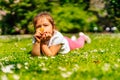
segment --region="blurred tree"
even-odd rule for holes
[[[120,32],[120,0],[108,0],[110,1],[106,0],[106,8],[108,15],[108,19],[110,19],[112,24],[112,27],[117,27]]]
[[[57,5],[53,3],[54,4],[51,4],[56,6],[52,6],[52,11],[51,11],[54,18],[56,22],[57,28],[62,32],[68,32],[72,33],[71,32],[75,33],[81,31],[89,31],[91,30],[92,32],[93,28],[93,24],[94,25],[98,26],[94,23],[97,21],[96,15],[95,17],[91,12],[88,11],[89,5],[89,0],[60,0],[62,1],[58,1],[58,4],[60,5]]]
[[[119,5],[120,1],[118,0],[90,0],[90,6],[89,10],[92,12],[96,15],[98,19],[97,24],[103,28],[105,31],[107,27],[108,28],[109,27],[110,28],[109,32],[112,32],[112,27],[115,27],[119,29],[120,31],[120,24],[119,26],[120,20],[120,3]]]
[[[1,0],[0,3],[0,9],[4,11],[6,11],[6,17],[5,15],[2,21],[0,21],[2,23],[1,27],[2,31],[2,34],[16,34],[16,33],[20,34],[29,33],[33,33],[34,29],[32,24],[32,20],[34,16],[38,13],[42,11],[48,11],[52,13],[56,20],[57,24],[57,25],[59,29],[60,30],[64,32],[77,32],[81,30],[82,31],[88,31],[91,23],[93,24],[95,20],[95,15],[94,18],[91,18],[92,14],[87,12],[87,10],[89,7],[89,0]]]
[[[48,10],[48,8],[50,8],[43,4],[47,4],[47,0],[1,0],[0,3],[0,9],[6,12],[6,15],[4,16],[2,21],[0,21],[1,23],[5,23],[1,25],[2,33],[3,34],[14,34],[18,33],[19,34],[30,33],[29,29],[31,29],[31,33],[32,33],[34,28],[32,30],[31,28],[33,27],[31,22],[33,18],[36,14],[37,13],[43,10]]]
[[[34,32],[34,28],[32,23],[33,17],[37,14],[42,11],[49,11],[52,15],[54,18],[58,29],[63,32],[71,32],[88,31],[94,31],[95,28],[95,31],[102,31],[101,26],[116,26],[120,28],[120,17],[119,19],[120,14],[119,9],[120,5],[119,4],[119,0],[80,0],[0,0],[0,34],[17,34],[32,33]],[[95,4],[92,3],[96,2],[95,3]],[[92,8],[91,6],[92,4]],[[5,16],[4,14],[5,12]]]
[[[95,21],[96,22],[97,19],[96,16],[95,16],[91,13],[84,10],[84,7],[75,5],[72,4],[72,6],[69,2],[69,4],[64,4],[63,6],[57,7],[52,8],[52,12],[54,19],[55,17],[56,24],[59,30],[63,32],[71,32],[75,33],[81,31],[89,31],[92,26],[91,23],[92,25]]]

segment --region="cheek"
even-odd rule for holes
[[[52,33],[53,32],[53,28],[51,27],[47,27],[45,31],[48,32]]]

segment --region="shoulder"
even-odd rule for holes
[[[57,44],[62,44],[63,42],[64,35],[63,37],[62,33],[60,33],[60,32],[55,30],[54,33],[49,42],[49,46]]]
[[[62,33],[56,30],[55,29],[53,36],[54,37],[63,37]]]
[[[60,40],[64,38],[65,37],[61,34],[63,33],[59,33],[61,32],[55,30],[53,35],[51,39],[54,40],[55,39]]]

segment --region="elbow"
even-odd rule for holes
[[[54,53],[50,53],[52,54],[46,54],[46,56],[53,57],[51,56],[56,56],[58,54]]]
[[[54,55],[46,55],[49,57],[56,56]]]
[[[31,55],[34,56],[40,56],[40,53],[38,52],[32,51]]]

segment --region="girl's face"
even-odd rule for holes
[[[48,32],[52,34],[54,29],[53,28],[52,24],[51,24],[47,18],[44,17],[40,19],[38,18],[35,28],[36,28],[36,30],[40,28],[43,28],[44,30],[44,32]]]

